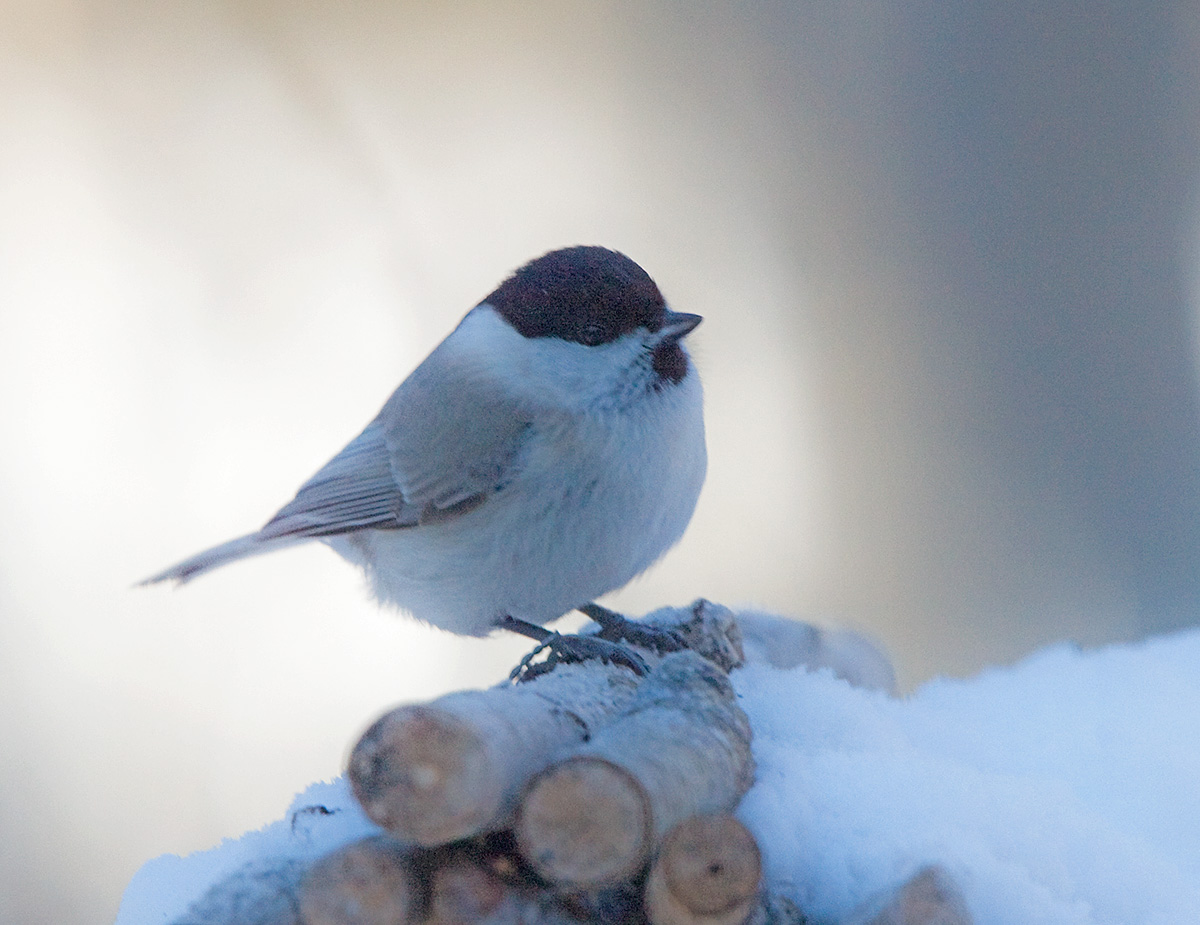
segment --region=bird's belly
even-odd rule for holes
[[[548,443],[535,449],[543,458],[530,458],[522,471],[559,474],[553,479],[517,478],[482,505],[450,521],[391,531],[370,530],[329,541],[338,552],[365,567],[378,599],[397,606],[424,621],[459,634],[485,635],[504,614],[542,624],[627,583],[657,560],[681,536],[693,511],[704,474],[703,433],[697,450],[681,456],[674,447],[664,458],[676,461],[675,471],[663,472],[664,449],[649,441],[634,442],[634,453],[606,454],[603,446],[578,440]],[[647,479],[643,474],[658,471],[662,478]]]

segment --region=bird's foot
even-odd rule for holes
[[[615,643],[624,642],[653,651],[660,655],[688,648],[682,637],[675,631],[628,618],[609,609],[594,603],[590,603],[577,609],[601,626],[601,630],[595,637]]]
[[[543,630],[544,635],[537,646],[519,662],[510,674],[510,680],[519,682],[533,679],[551,671],[558,665],[585,661],[589,659],[599,659],[604,662],[629,669],[639,676],[643,676],[649,671],[645,661],[627,646],[592,635],[564,635],[553,631]],[[530,636],[522,628],[509,627],[506,622],[501,625]],[[546,652],[545,659],[535,662],[535,658]]]

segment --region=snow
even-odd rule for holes
[[[754,727],[759,781],[743,802],[740,815],[762,841],[769,878],[818,919],[838,919],[875,892],[893,886],[929,862],[940,862],[957,878],[978,925],[993,923],[1177,923],[1200,918],[1200,631],[1083,654],[1066,645],[1045,650],[1011,669],[993,670],[968,681],[933,681],[902,701],[850,687],[827,673],[780,672],[751,665],[734,680]]]
[[[853,686],[830,672],[751,665],[732,675],[754,730],[758,778],[738,813],[761,841],[769,883],[819,921],[835,921],[935,861],[954,876],[978,925],[1200,923],[1200,630],[1134,644],[1084,652],[1065,645],[1044,650],[1012,668],[991,670],[967,681],[934,680],[904,699]],[[343,783],[315,785],[298,798],[284,821],[196,856],[153,860],[131,881],[118,917],[118,925],[168,922],[215,880],[252,860],[267,857],[310,858],[375,829],[358,812]],[[323,805],[330,814],[302,808]]]
[[[362,814],[343,776],[336,781],[315,783],[295,798],[283,819],[235,840],[227,839],[214,849],[185,856],[165,855],[146,863],[133,878],[126,890],[117,915],[116,925],[142,925],[173,922],[213,884],[233,874],[249,864],[285,859],[309,861],[347,843],[380,831]]]

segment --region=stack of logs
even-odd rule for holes
[[[731,813],[754,780],[750,725],[737,703],[727,675],[742,659],[738,626],[726,609],[698,602],[673,629],[689,648],[662,657],[639,649],[651,667],[644,677],[605,663],[564,664],[521,683],[449,695],[429,704],[403,706],[381,717],[363,736],[349,758],[349,781],[365,813],[388,833],[349,845],[316,862],[301,881],[299,909],[303,925],[450,925],[458,923],[648,922],[661,925],[740,925],[748,921],[802,922],[788,902],[769,899],[761,889],[761,858],[755,839]]]
[[[344,846],[308,865],[296,860],[251,864],[209,890],[175,925],[585,925],[604,923],[667,925],[803,925],[806,917],[787,899],[769,894],[762,885],[761,853],[751,833],[731,814],[755,778],[749,721],[737,704],[727,673],[743,663],[743,625],[748,646],[780,667],[825,665],[857,685],[890,689],[894,682],[889,662],[864,640],[762,615],[740,615],[702,600],[688,608],[661,611],[647,619],[673,631],[686,647],[665,656],[638,648],[649,669],[643,674],[595,660],[527,673],[525,680],[397,708],[373,723],[352,751],[347,772],[356,800],[382,832]],[[855,925],[969,925],[970,917],[950,877],[933,866],[851,918]]]

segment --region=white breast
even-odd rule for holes
[[[701,385],[694,370],[679,384],[646,393],[629,405],[545,417],[537,422],[512,481],[480,507],[448,522],[397,530],[368,530],[326,540],[343,556],[364,566],[378,598],[432,624],[460,634],[485,635],[506,614],[535,623],[548,622],[623,585],[654,563],[681,537],[693,513],[706,471]]]

